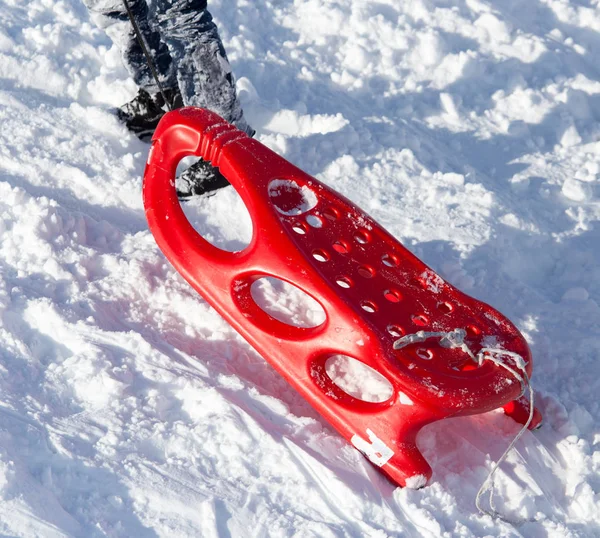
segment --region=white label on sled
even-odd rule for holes
[[[394,454],[392,450],[369,429],[367,429],[366,432],[370,441],[369,443],[360,436],[356,434],[352,437],[351,442],[353,446],[363,453],[371,462],[380,467],[389,461]]]

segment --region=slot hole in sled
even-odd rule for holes
[[[393,388],[388,379],[374,369],[358,360],[342,354],[329,357],[325,363],[325,370],[327,375],[335,385],[347,394],[353,397],[366,402],[377,403],[385,402],[390,399],[393,393]]]
[[[296,286],[282,280],[272,277],[260,277],[252,283],[250,291],[252,298],[258,307],[274,319],[291,326],[303,328],[314,328],[319,326],[326,320],[326,314],[319,302]]]

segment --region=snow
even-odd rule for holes
[[[440,422],[425,429],[417,441],[434,470],[433,480],[421,490],[395,488],[364,457],[334,431],[177,274],[161,254],[147,228],[141,201],[141,179],[149,148],[126,132],[111,112],[136,92],[108,38],[92,24],[82,3],[75,0],[0,1],[0,535],[27,537],[367,536],[456,537],[504,536],[592,537],[600,535],[600,307],[600,5],[597,0],[419,0],[411,2],[384,0],[210,0],[237,77],[242,102],[258,139],[358,204],[450,283],[494,306],[514,320],[532,347],[537,404],[544,415],[543,429],[523,436],[497,476],[497,507],[518,526],[477,514],[475,493],[519,427],[500,412]],[[199,231],[214,244],[234,252],[250,242],[252,223],[232,188],[190,203],[185,209]],[[317,323],[317,312],[299,309],[302,298],[277,297],[277,289],[265,292],[279,312]]]

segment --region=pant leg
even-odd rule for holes
[[[177,72],[177,79],[185,105],[203,107],[213,111],[246,132],[253,133],[244,118],[242,109],[236,93],[234,77],[223,45],[211,15],[206,8],[206,0],[154,0],[159,31],[163,40],[167,44]]]
[[[96,24],[105,30],[111,39],[119,47],[125,65],[137,85],[152,94],[156,94],[159,90],[134,31],[122,0],[83,0]],[[174,89],[177,85],[176,72],[167,45],[162,41],[154,23],[151,18],[146,0],[127,0],[133,14],[145,41],[147,47],[151,54],[161,83],[165,89]]]

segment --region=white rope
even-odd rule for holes
[[[410,335],[406,335],[395,341],[393,345],[394,349],[401,349],[409,345],[425,341],[430,338],[440,338],[440,346],[447,348],[459,348],[480,366],[487,360],[505,369],[512,374],[514,378],[518,380],[521,386],[521,392],[519,399],[528,389],[529,395],[529,415],[526,422],[514,438],[508,447],[492,468],[479,490],[476,497],[476,505],[480,513],[489,515],[493,518],[498,518],[514,525],[520,522],[513,521],[499,513],[496,509],[494,501],[494,479],[496,471],[505,460],[518,441],[528,428],[534,416],[534,394],[526,368],[526,362],[519,354],[498,348],[482,348],[476,357],[465,342],[466,330],[458,328],[448,332],[435,332],[419,331]],[[481,502],[484,493],[490,491],[489,500],[490,510],[483,507]],[[521,371],[522,375],[514,368],[508,365],[501,357],[509,358],[513,361],[517,369]]]

